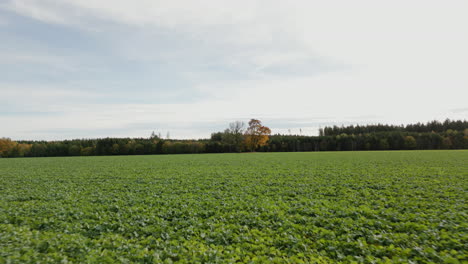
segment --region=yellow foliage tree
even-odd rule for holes
[[[271,131],[268,127],[262,125],[261,121],[256,119],[251,119],[248,124],[249,126],[246,131],[245,133],[244,144],[249,151],[254,151],[259,147],[267,145]]]
[[[16,147],[17,143],[8,138],[0,138],[0,157],[4,157],[9,156],[9,153],[12,152],[15,147]]]
[[[22,144],[17,144],[16,149],[17,147],[17,155],[21,157],[22,157],[28,154],[30,151],[32,147],[32,144],[28,144],[20,143]]]

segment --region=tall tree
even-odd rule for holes
[[[231,151],[240,152],[241,150],[243,139],[243,134],[245,126],[246,125],[242,122],[240,121],[236,121],[229,124],[229,128],[225,130],[225,131],[222,135],[222,141],[229,146],[230,150]]]
[[[244,144],[249,151],[254,151],[259,147],[267,145],[268,140],[271,133],[271,130],[267,127],[262,125],[261,121],[256,119],[251,119],[248,124],[249,126],[246,131],[245,134]]]

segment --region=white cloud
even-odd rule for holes
[[[124,136],[145,137],[154,130],[163,134],[170,130],[172,138],[206,138],[212,132],[223,129],[230,122],[236,120],[248,121],[249,118],[259,118],[272,128],[273,133],[288,133],[288,129],[297,134],[301,128],[304,134],[315,134],[319,126],[342,122],[365,123],[389,122],[397,124],[415,122],[436,118],[443,119],[449,115],[453,118],[464,118],[464,112],[454,113],[440,106],[431,110],[414,108],[414,101],[417,97],[410,93],[405,96],[388,94],[381,95],[380,100],[369,102],[365,95],[360,99],[353,96],[356,91],[348,90],[338,96],[334,84],[330,84],[327,79],[335,79],[332,75],[327,78],[317,77],[319,83],[332,85],[322,90],[306,90],[307,83],[313,83],[313,79],[282,81],[275,80],[253,81],[253,83],[235,83],[237,93],[214,100],[208,100],[192,103],[168,104],[104,104],[88,103],[90,98],[102,95],[74,92],[67,93],[54,90],[41,90],[35,93],[25,90],[6,96],[12,98],[21,98],[29,103],[23,111],[39,113],[50,112],[57,114],[46,114],[32,117],[27,115],[0,115],[0,122],[16,125],[3,128],[3,134],[18,139],[30,138],[39,139],[56,139],[90,137]],[[294,93],[295,97],[285,96],[285,93]],[[248,87],[260,87],[252,92]],[[349,81],[345,78],[338,86]],[[310,123],[317,124],[312,127]],[[404,111],[404,116],[400,115]]]
[[[133,3],[123,0],[82,0],[78,1],[70,0],[64,0],[60,1],[52,0],[10,0],[5,6],[20,13],[48,22],[63,21],[69,20],[72,16],[95,16],[101,19],[112,20],[116,22],[136,25],[140,26],[153,25],[172,27],[191,24],[195,26],[200,25],[211,25],[234,24],[250,20],[255,17],[260,6],[254,1],[218,1],[204,0],[195,2],[177,1],[164,1],[142,0],[137,3]]]
[[[92,105],[75,103],[71,106],[59,105],[64,117],[42,117],[32,126],[17,121],[8,133],[13,134],[35,127],[50,128],[80,128],[84,127],[125,129],[136,123],[148,124],[152,122],[166,125],[174,137],[209,136],[209,131],[201,129],[197,133],[187,128],[203,124],[226,122],[241,118],[287,119],[316,120],[324,116],[331,117],[320,122],[363,121],[359,116],[368,121],[400,123],[449,118],[465,118],[464,113],[449,110],[465,108],[468,88],[468,35],[466,30],[468,5],[467,1],[373,1],[369,0],[316,2],[312,1],[165,1],[143,0],[136,2],[121,0],[9,0],[2,8],[45,22],[99,31],[118,56],[146,63],[156,61],[173,66],[175,71],[180,70],[180,76],[192,80],[193,86],[188,88],[206,95],[206,100],[193,103],[143,105],[123,104]],[[37,59],[20,53],[12,58],[30,63]],[[218,71],[228,71],[232,78],[218,78]],[[136,128],[132,135],[142,136]]]
[[[0,65],[7,65],[5,66],[18,65],[29,66],[34,65],[40,67],[47,67],[41,69],[47,69],[52,70],[52,68],[56,69],[60,69],[60,71],[77,71],[78,67],[74,66],[71,62],[72,59],[71,56],[67,57],[56,56],[47,54],[35,53],[30,53],[21,51],[9,52],[4,52],[0,51]],[[1,86],[0,90],[3,89]]]
[[[46,6],[42,6],[39,1],[8,1],[7,3],[3,3],[0,7],[2,7],[8,10],[13,10],[23,15],[34,18],[39,20],[54,23],[68,24],[67,20],[68,20],[66,16],[59,14],[57,8],[51,9]],[[46,3],[51,4],[52,2]],[[53,5],[56,7],[58,5]]]
[[[34,104],[34,102],[42,99],[54,101],[58,100],[62,100],[68,98],[92,97],[101,96],[105,95],[94,92],[83,91],[78,88],[70,89],[70,87],[66,87],[67,89],[63,89],[64,87],[57,87],[43,86],[39,84],[32,86],[28,85],[20,86],[16,84],[6,83],[0,83],[0,91],[2,95],[0,99],[2,101],[6,101],[10,98],[20,98],[27,99],[28,104]]]

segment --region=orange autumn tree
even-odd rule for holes
[[[271,129],[267,127],[262,125],[261,121],[256,119],[251,119],[248,124],[249,126],[246,131],[245,134],[244,140],[244,144],[249,151],[254,151],[259,147],[267,145],[267,142],[271,133]]]
[[[33,144],[24,144],[13,141],[9,138],[0,138],[0,157],[22,157],[29,153],[31,149],[32,145]]]
[[[17,143],[8,138],[0,138],[0,157],[4,157],[8,156],[11,151],[16,147]]]

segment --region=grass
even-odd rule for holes
[[[144,263],[229,263],[233,262],[270,263],[328,263],[433,262],[460,263],[467,261],[468,227],[467,221],[468,151],[454,151],[331,152],[309,153],[201,154],[195,155],[84,157],[0,159],[0,263],[54,263],[58,262],[91,263],[139,262]]]

